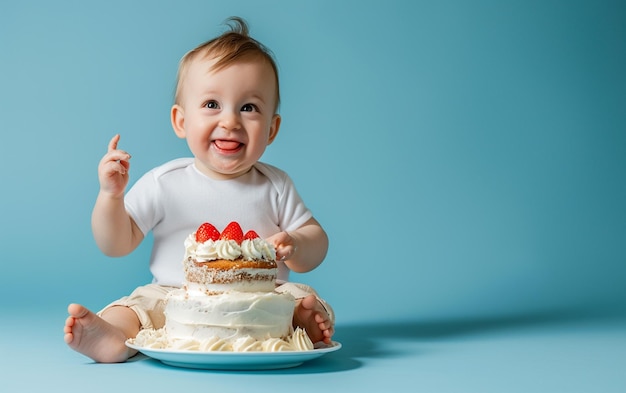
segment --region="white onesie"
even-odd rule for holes
[[[166,163],[146,173],[130,188],[125,198],[126,209],[145,236],[151,230],[154,239],[150,265],[154,283],[167,286],[180,286],[183,281],[182,261],[184,254],[184,239],[204,222],[210,222],[220,231],[231,221],[238,221],[244,232],[253,228],[261,237],[266,238],[280,231],[294,231],[313,216],[297,192],[292,181],[285,172],[268,164],[258,163],[247,173],[237,178],[228,180],[215,180],[204,175],[195,167],[193,158],[181,158]],[[278,280],[288,280],[289,270],[284,263],[278,262]]]

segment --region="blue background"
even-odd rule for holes
[[[190,155],[185,142],[176,137],[168,121],[178,61],[186,51],[223,31],[222,20],[236,14],[248,20],[252,35],[275,52],[280,70],[283,120],[280,135],[262,159],[289,172],[303,197],[330,236],[331,244],[327,259],[315,272],[291,275],[293,280],[311,284],[336,308],[339,340],[342,326],[349,332],[384,332],[387,321],[409,321],[392,326],[427,330],[420,338],[513,325],[567,315],[626,315],[626,8],[621,1],[274,1],[61,1],[6,2],[0,8],[0,113],[2,120],[2,154],[0,308],[33,318],[40,313],[50,316],[49,337],[60,341],[66,304],[78,301],[96,310],[150,279],[147,268],[151,238],[130,256],[115,259],[103,256],[92,241],[89,216],[98,191],[97,165],[114,133],[122,134],[120,146],[132,154],[131,183],[151,168],[173,158]],[[623,334],[617,348],[625,349]]]

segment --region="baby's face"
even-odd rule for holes
[[[183,121],[176,134],[185,138],[195,158],[197,168],[211,178],[225,179],[237,177],[247,172],[260,158],[277,133],[280,123],[280,117],[275,113],[276,101],[276,80],[272,67],[266,63],[251,61],[235,63],[217,71],[211,70],[215,59],[196,59],[189,67],[183,86],[179,109],[183,117]]]

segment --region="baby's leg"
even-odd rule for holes
[[[323,306],[314,295],[309,295],[296,301],[293,320],[294,327],[300,327],[304,329],[313,343],[322,341],[327,344],[331,344],[331,338],[334,332],[334,327],[327,312]]]
[[[135,337],[141,327],[136,314],[130,308],[119,306],[109,308],[102,314],[102,318],[81,305],[71,303],[68,307],[69,316],[66,321],[64,329],[65,334],[64,340],[71,348],[89,357],[95,361],[105,363],[124,362],[137,352],[125,346],[126,338]]]

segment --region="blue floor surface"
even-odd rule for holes
[[[263,371],[227,371],[199,370],[167,366],[156,360],[140,355],[123,364],[97,364],[68,348],[63,341],[62,328],[65,317],[63,310],[57,315],[34,316],[23,312],[10,311],[3,318],[0,340],[0,372],[3,392],[46,391],[77,392],[81,391],[100,392],[140,390],[154,392],[273,392],[280,391],[307,392],[352,391],[419,392],[599,392],[606,393],[626,391],[626,316],[580,316],[564,314],[527,315],[496,318],[397,322],[352,322],[338,325],[335,339],[343,345],[341,349],[294,368]]]

